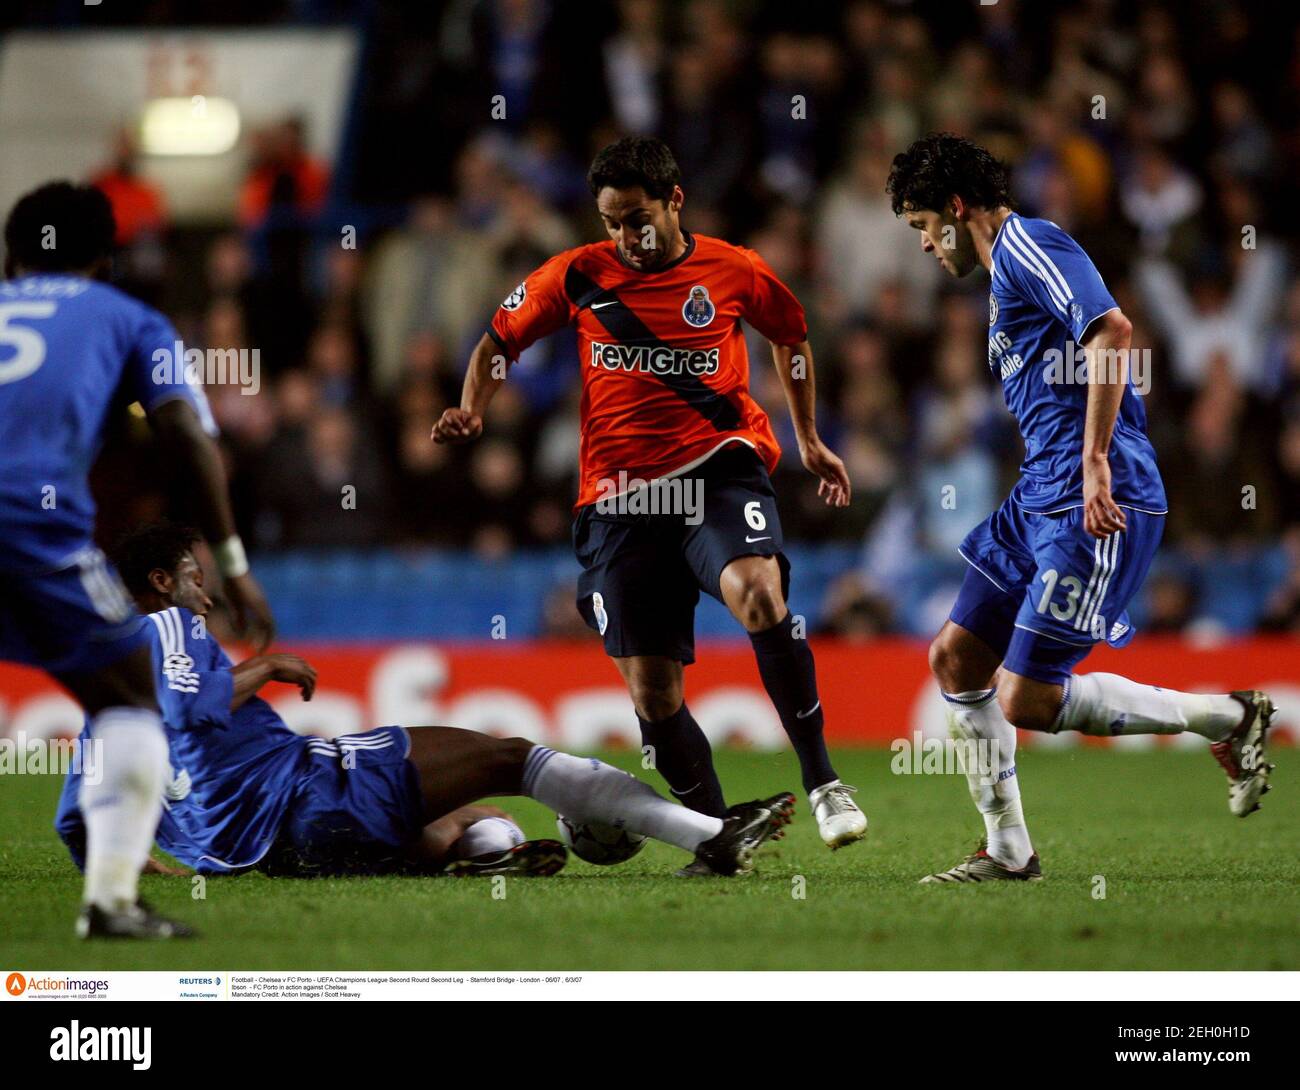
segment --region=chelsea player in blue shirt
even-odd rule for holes
[[[964,277],[980,266],[990,273],[988,363],[1019,426],[1026,451],[1019,480],[1002,506],[967,535],[959,551],[970,566],[949,619],[930,646],[930,665],[946,700],[952,737],[979,744],[967,751],[989,755],[966,769],[971,793],[985,821],[987,841],[974,855],[923,882],[949,883],[1039,879],[1042,871],[1024,822],[1015,764],[1015,729],[1102,735],[1199,733],[1210,740],[1213,754],[1228,774],[1230,811],[1243,817],[1257,809],[1272,767],[1264,758],[1265,735],[1275,708],[1264,692],[1244,690],[1222,695],[1191,694],[1140,684],[1114,674],[1072,672],[1097,643],[1124,646],[1134,635],[1126,608],[1145,576],[1163,533],[1166,499],[1140,400],[1127,369],[1131,327],[1085,252],[1058,225],[1013,212],[1006,169],[981,146],[945,132],[921,138],[894,159],[887,185],[894,212],[921,233],[922,249],[953,276]]]
[[[705,815],[660,797],[650,786],[598,760],[574,757],[522,739],[499,739],[452,727],[383,727],[330,740],[295,734],[258,692],[269,682],[293,683],[310,700],[317,672],[298,655],[260,655],[234,665],[203,621],[212,605],[192,550],[197,534],[166,523],[132,532],[114,554],[123,577],[147,617],[171,765],[156,842],[169,854],[204,874],[233,873],[255,867],[273,875],[375,874],[410,869],[471,874],[552,874],[564,864],[565,850],[557,841],[528,841],[494,809],[469,805],[488,796],[526,794],[578,823],[600,822],[659,839],[694,853],[718,875],[746,871],[753,851],[767,838],[780,836],[794,800],[788,793],[734,807],[722,818]],[[55,825],[77,863],[83,860],[86,817],[75,770],[67,776]],[[515,834],[502,843],[482,835],[491,830]]]
[[[0,658],[42,668],[70,691],[88,715],[95,775],[85,775],[82,799],[88,834],[84,903],[77,930],[81,936],[168,938],[190,934],[189,928],[151,912],[137,901],[137,879],[158,823],[167,752],[154,689],[146,625],[93,539],[95,509],[87,479],[111,412],[135,401],[143,407],[171,461],[188,472],[197,518],[220,548],[227,598],[261,644],[270,640],[272,619],[235,534],[220,456],[208,430],[215,432],[203,393],[173,365],[178,337],[166,318],[100,281],[109,269],[115,227],[111,207],[98,190],[62,182],[41,186],[18,201],[5,223],[5,280],[0,283]]]

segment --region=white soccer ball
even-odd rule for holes
[[[606,866],[625,862],[638,853],[645,844],[646,837],[605,824],[595,823],[577,824],[562,816],[557,816],[557,827],[560,839],[578,858],[595,865]]]

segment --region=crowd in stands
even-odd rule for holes
[[[950,557],[962,534],[998,504],[1015,476],[1022,447],[986,362],[987,276],[948,280],[891,211],[883,186],[894,154],[931,129],[978,138],[1012,166],[1018,210],[1058,222],[1088,250],[1134,326],[1133,347],[1149,351],[1145,405],[1170,495],[1167,546],[1190,563],[1217,550],[1272,547],[1300,559],[1300,234],[1288,200],[1300,171],[1300,31],[1285,6],[1202,0],[1177,3],[903,4],[869,0],[823,5],[633,0],[607,5],[500,0],[429,5],[417,34],[392,14],[376,26],[354,162],[323,164],[307,153],[301,123],[290,117],[255,134],[234,222],[206,235],[178,296],[176,234],[162,199],[140,176],[128,138],[118,138],[98,178],[118,209],[123,278],[167,307],[191,345],[260,349],[261,393],[211,389],[246,539],[254,549],[439,545],[490,558],[568,543],[577,454],[578,360],[571,332],[526,350],[492,407],[484,439],[462,450],[433,445],[428,432],[444,407],[456,404],[467,356],[503,296],[553,253],[603,237],[584,174],[594,150],[622,133],[657,133],[673,147],[684,176],[683,226],[756,248],[805,304],[815,356],[821,433],[846,461],[856,495],[848,511],[826,509],[801,466],[766,343],[750,335],[751,388],[772,417],[786,453],[775,477],[788,539],[861,543],[860,563],[828,589],[823,614],[848,631],[888,630],[892,589],[929,556]],[[1196,587],[1180,566],[1157,573],[1147,600],[1158,627],[1178,628],[1196,617]],[[1300,620],[1300,573],[1278,588],[1265,623],[1288,629]],[[347,244],[346,211],[365,204],[386,209]],[[338,501],[345,485],[355,487],[355,508]],[[492,96],[504,96],[505,117],[492,117]]]

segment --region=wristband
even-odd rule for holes
[[[211,547],[219,571],[223,578],[235,578],[248,573],[250,569],[243,543],[238,535],[232,535],[224,541]]]

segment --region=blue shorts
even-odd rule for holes
[[[283,819],[275,841],[258,868],[274,876],[311,876],[390,873],[403,868],[408,850],[419,837],[425,823],[418,774],[409,759],[410,737],[402,727],[390,726],[328,740],[312,738],[308,743],[308,764]]]
[[[949,619],[975,634],[1002,656],[1005,670],[1043,682],[1061,683],[1098,642],[1121,648],[1131,640],[1134,631],[1126,607],[1144,580],[1161,540],[1165,516],[1124,508],[1127,528],[1100,540],[1084,531],[1082,506],[1051,514],[1026,513],[1014,499],[1007,499],[997,511],[967,535],[959,550],[970,566]]]
[[[579,509],[574,526],[574,551],[584,570],[578,582],[578,607],[588,625],[601,634],[608,656],[664,656],[688,665],[694,661],[694,613],[701,589],[721,602],[720,577],[729,562],[745,555],[775,556],[780,566],[784,592],[788,594],[789,564],[782,552],[783,538],[775,494],[766,468],[752,448],[738,443],[726,446],[681,478],[699,482],[700,508],[696,520],[682,514],[604,513],[594,503]]]
[[[56,567],[34,566],[35,544],[27,547],[23,534],[9,535],[3,526],[0,530],[7,538],[0,547],[0,659],[37,667],[57,676],[93,672],[124,657],[148,641],[148,625],[138,613],[121,579],[100,550],[89,539]]]

